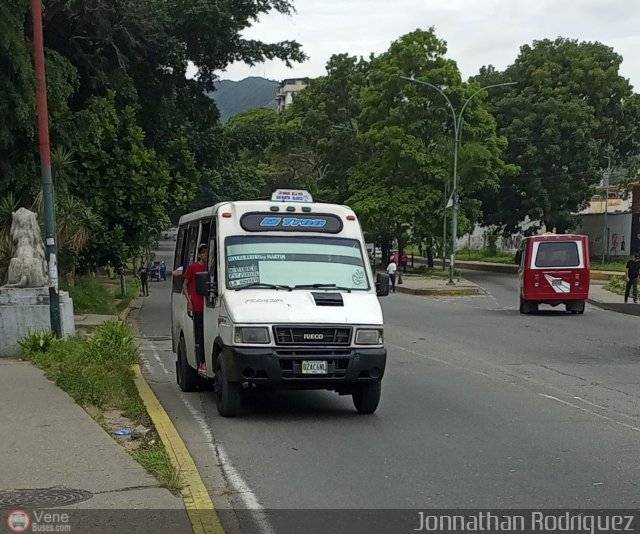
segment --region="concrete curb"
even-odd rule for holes
[[[179,434],[169,417],[144,377],[138,364],[133,367],[135,384],[157,431],[173,464],[179,472],[185,483],[181,493],[188,516],[191,522],[194,534],[224,534],[224,530],[207,490],[194,462]]]
[[[128,318],[131,311],[131,303],[118,315],[118,319],[123,322],[126,322]]]
[[[412,289],[399,286],[395,286],[398,293],[403,293],[421,296],[462,296],[481,295],[486,293],[480,288],[473,288],[471,287],[455,289]]]
[[[485,262],[485,263],[467,262],[463,260],[456,260],[456,269],[462,269],[513,274],[517,274],[519,268],[515,265]],[[615,272],[592,270],[591,273],[591,280],[600,280],[609,281],[625,275],[621,272]],[[440,268],[443,262],[436,260],[436,263]]]
[[[604,310],[611,311],[623,314],[635,316],[640,316],[640,305],[636,304],[620,303],[608,303],[590,299],[588,299],[587,302],[592,305],[599,308]]]

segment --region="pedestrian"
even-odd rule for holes
[[[194,327],[194,335],[196,346],[196,352],[198,373],[206,377],[206,366],[204,354],[204,325],[203,321],[204,303],[204,296],[197,294],[195,277],[199,273],[207,271],[208,255],[208,248],[206,244],[201,244],[198,248],[198,258],[196,262],[191,264],[184,272],[184,276],[183,293],[187,300],[187,313],[193,319]]]
[[[640,273],[640,254],[635,253],[630,261],[626,265],[626,284],[624,302],[627,304],[631,288],[633,288],[633,299],[634,303],[638,303],[638,277]]]
[[[387,267],[387,271],[390,280],[391,292],[396,293],[396,282],[397,270],[397,266],[393,257]]]
[[[141,292],[140,296],[149,296],[148,273],[146,268],[142,262],[139,273],[140,282],[141,286]]]

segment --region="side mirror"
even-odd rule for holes
[[[522,255],[522,250],[518,250],[515,255],[514,262],[514,263],[519,265],[521,263]]]
[[[195,278],[196,284],[196,293],[201,296],[208,297],[213,294],[215,295],[216,291],[215,285],[210,280],[210,276],[208,272],[200,272],[202,273],[197,273]]]
[[[379,297],[385,296],[389,296],[390,286],[390,279],[388,274],[384,273],[378,273],[376,281],[376,292]]]

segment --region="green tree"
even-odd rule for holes
[[[105,97],[92,99],[87,109],[75,114],[67,125],[66,145],[75,147],[75,157],[79,163],[75,168],[75,172],[68,172],[68,187],[98,218],[101,227],[94,229],[94,237],[85,249],[85,257],[91,257],[99,265],[104,265],[108,262],[117,267],[136,256],[150,230],[159,231],[168,225],[168,214],[173,203],[171,196],[176,184],[184,183],[180,176],[172,176],[170,166],[153,151],[145,146],[144,132],[136,123],[135,111],[129,107],[119,110],[116,105],[114,93],[110,93]]]
[[[477,90],[479,86],[463,84],[456,63],[446,57],[446,43],[438,38],[433,28],[426,31],[418,30],[402,37],[392,44],[389,51],[371,61],[367,84],[362,94],[362,111],[359,121],[365,157],[349,172],[349,183],[352,196],[348,202],[365,217],[365,228],[386,238],[401,237],[403,227],[411,225],[417,235],[432,237],[436,228],[440,228],[452,174],[453,118],[442,96],[429,87],[407,81],[401,77],[411,77],[444,87],[455,108],[459,110],[463,102]],[[460,232],[468,228],[478,209],[478,204],[474,199],[479,191],[497,188],[500,175],[507,170],[501,158],[505,140],[496,136],[496,123],[485,107],[483,95],[477,95],[466,108],[463,141],[460,156],[458,193],[463,200],[460,213]]]
[[[622,163],[638,151],[639,101],[630,84],[618,71],[623,58],[604,44],[561,39],[545,40],[523,46],[516,61],[501,74],[491,67],[482,70],[475,80],[480,82],[515,81],[517,86],[501,92],[488,102],[498,122],[500,134],[508,138],[507,159],[519,167],[521,171],[514,176],[503,176],[498,194],[484,195],[484,223],[502,225],[506,231],[516,230],[526,216],[562,233],[573,226],[573,213],[580,209],[592,194],[594,187],[600,180],[609,155],[615,163]]]

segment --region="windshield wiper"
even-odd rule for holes
[[[335,284],[326,284],[318,283],[316,284],[307,284],[295,285],[293,289],[337,289],[346,291],[350,293],[352,290],[352,288],[342,286],[338,286]]]
[[[279,285],[257,282],[253,283],[240,287],[234,289],[237,291],[245,289],[256,288],[279,289],[285,289],[290,291],[293,289],[287,285]]]

